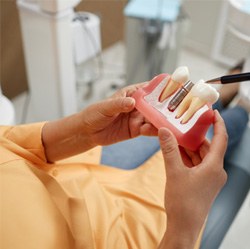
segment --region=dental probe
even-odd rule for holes
[[[194,85],[194,83],[189,80],[189,81],[186,82],[181,88],[174,96],[169,103],[168,107],[169,111],[173,112],[178,106],[184,98],[187,95]]]
[[[246,81],[250,81],[250,72],[246,72],[248,73],[242,73],[238,74],[228,75],[220,77],[206,81],[206,83],[221,84],[226,84],[239,82]]]

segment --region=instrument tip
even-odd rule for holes
[[[217,78],[216,78],[205,81],[205,83],[220,83],[221,81],[220,77],[219,77]]]

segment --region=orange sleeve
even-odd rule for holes
[[[45,123],[37,123],[24,125],[10,126],[0,126],[0,152],[1,156],[0,159],[0,163],[3,163],[12,159],[23,158],[36,163],[46,162],[46,158],[43,145],[41,136],[43,127]]]

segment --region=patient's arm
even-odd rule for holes
[[[43,128],[42,133],[42,139],[44,147],[47,160],[51,162],[63,159],[77,154],[85,151],[92,148],[94,146],[90,142],[89,136],[85,135],[81,128],[82,127],[81,122],[81,115],[82,114],[78,113],[71,116],[58,120],[46,123]]]
[[[55,121],[46,123],[43,129],[42,138],[47,158],[51,162],[81,153],[98,145],[106,145],[111,144],[128,139],[141,135],[157,135],[157,131],[155,127],[146,121],[140,113],[134,109],[135,101],[131,96],[135,90],[144,85],[145,84],[140,84],[136,85],[132,85],[121,90],[112,97],[99,103],[94,104],[74,115]]]
[[[161,243],[159,249],[178,248],[182,249],[187,248],[193,248],[207,216],[210,208],[216,196],[226,181],[226,174],[223,168],[223,158],[227,144],[227,136],[223,120],[216,111],[214,127],[215,134],[210,145],[207,141],[200,147],[199,151],[193,152],[183,149],[179,150],[176,140],[169,131],[163,128],[159,132],[160,142],[166,167],[167,179],[165,194],[165,204],[167,215],[167,230]]]

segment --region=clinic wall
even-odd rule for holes
[[[25,70],[25,61],[23,52],[20,26],[18,12],[16,4],[16,0],[10,0],[4,1],[0,0],[0,23],[1,27],[0,32],[0,81],[3,92],[7,97],[12,98],[27,90],[28,88],[27,78]],[[101,19],[102,47],[105,48],[122,39],[124,34],[123,28],[124,22],[123,9],[127,1],[125,0],[83,0],[76,8],[77,11],[88,11],[97,14]]]
[[[22,46],[21,33],[19,23],[19,18],[17,10],[16,3],[14,0],[7,1],[0,1],[0,26],[1,24],[0,34],[0,81],[2,88],[3,93],[8,97],[11,98],[24,91],[27,89],[27,79],[25,71],[24,56]]]
[[[184,9],[188,15],[189,23],[189,28],[186,37],[185,42],[185,46],[202,54],[208,57],[211,57],[214,44],[214,39],[216,39],[216,33],[218,25],[220,12],[221,10],[223,0],[184,0]]]
[[[95,14],[100,17],[101,21],[102,44],[103,48],[105,48],[120,40],[122,40],[124,35],[124,19],[123,10],[128,0],[82,0],[82,2],[77,6],[76,10],[79,11],[84,10]]]

